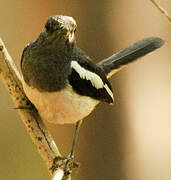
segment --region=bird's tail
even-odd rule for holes
[[[119,53],[114,54],[111,56],[99,62],[97,65],[101,67],[105,72],[108,78],[112,76],[114,74],[119,71],[123,68],[128,64],[145,55],[161,47],[164,43],[165,42],[161,39],[157,37],[150,37],[145,39],[144,39],[137,42],[131,45],[127,48],[118,52]]]

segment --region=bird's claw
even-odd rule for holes
[[[63,169],[64,171],[65,176],[68,176],[70,173],[71,175],[72,169],[77,168],[79,167],[79,163],[75,162],[74,162],[73,158],[69,157],[63,157],[57,156],[59,157],[54,158],[52,165],[49,169],[52,173],[52,174],[59,168]]]

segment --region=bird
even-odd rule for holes
[[[20,64],[23,80],[22,82],[24,91],[28,98],[36,108],[43,119],[51,123],[58,124],[76,124],[76,127],[70,157],[74,158],[74,152],[79,130],[83,119],[85,119],[95,108],[101,101],[112,105],[114,102],[113,90],[108,78],[124,67],[129,63],[162,46],[164,42],[162,39],[156,37],[146,38],[115,54],[110,57],[103,60],[96,64],[84,51],[77,47],[76,42],[75,35],[77,28],[76,22],[71,16],[55,15],[48,18],[42,31],[36,40],[28,44],[23,51]]]

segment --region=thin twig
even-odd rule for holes
[[[74,163],[72,159],[70,159],[62,157],[55,143],[50,134],[47,130],[38,112],[28,99],[25,94],[22,87],[22,79],[16,67],[5,46],[2,40],[0,38],[0,77],[8,90],[8,91],[12,98],[15,105],[16,106],[20,116],[24,123],[28,132],[32,139],[32,140],[37,147],[42,157],[46,162],[49,170],[49,172],[52,176],[52,174],[60,169],[63,170],[64,174],[63,180],[64,179],[70,178],[70,172],[71,174],[73,168],[77,167],[79,166],[75,163]]]
[[[171,22],[171,17],[166,10],[159,5],[155,0],[150,0],[162,14]]]

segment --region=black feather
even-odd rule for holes
[[[72,68],[72,73],[68,76],[69,82],[73,88],[74,91],[81,95],[88,96],[89,96],[95,99],[109,103],[113,103],[113,99],[112,98],[108,93],[105,88],[96,89],[92,84],[90,80],[88,80],[80,78],[80,75],[73,69]],[[91,60],[81,49],[77,48],[73,56],[72,57],[73,61],[77,61],[78,64],[85,69],[90,71],[94,73],[100,77],[104,84],[108,84],[107,85],[112,92],[113,92],[112,88],[108,80],[107,79],[105,74],[101,68],[99,67],[94,63]]]
[[[78,73],[73,69],[72,68],[72,73],[70,74],[68,80],[69,78],[69,82],[75,92],[79,94],[84,96],[88,96],[94,99],[95,99],[109,103],[113,103],[113,100],[106,90],[105,88],[96,89],[92,84],[90,80],[82,79],[80,77]]]
[[[121,66],[123,66],[135,61],[136,60],[141,57],[142,57],[151,52],[161,47],[164,43],[164,42],[161,38],[155,37],[150,37],[136,42],[129,46],[128,48],[124,49],[101,61],[96,65],[100,66],[103,69],[106,75],[107,75],[112,71],[121,68]]]

